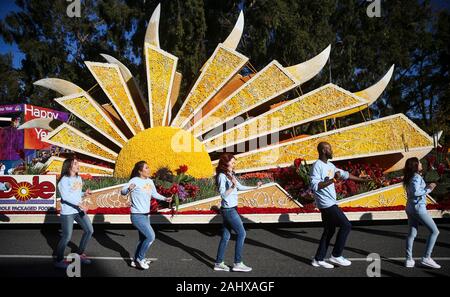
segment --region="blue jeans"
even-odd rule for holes
[[[56,261],[62,261],[64,258],[64,253],[65,249],[69,242],[72,236],[73,226],[74,220],[80,225],[84,232],[81,239],[78,251],[78,255],[84,253],[86,247],[89,240],[93,234],[93,227],[91,222],[87,214],[82,217],[78,214],[60,215],[61,226],[62,230],[62,236],[57,246],[56,253]]]
[[[351,224],[341,209],[336,205],[326,208],[320,209],[323,225],[324,223],[324,229],[315,258],[318,261],[323,261],[326,255],[331,239],[335,233],[336,227],[340,227],[339,231],[337,235],[335,245],[332,252],[332,256],[337,257],[342,256],[346,241],[349,234],[351,230]]]
[[[424,225],[430,232],[426,243],[426,248],[424,256],[425,258],[430,257],[436,241],[439,234],[439,231],[435,223],[431,217],[428,213],[426,209],[426,205],[422,204],[418,205],[409,205],[406,207],[406,211],[408,218],[409,232],[407,237],[406,248],[406,255],[407,259],[412,259],[413,257],[412,253],[414,240],[417,235],[417,232],[419,223]]]
[[[237,234],[237,240],[235,246],[235,252],[234,263],[239,263],[243,260],[241,256],[246,235],[246,231],[245,230],[241,219],[238,213],[236,208],[222,208],[221,212],[223,219],[223,230],[221,240],[219,244],[216,260],[216,263],[220,263],[224,261],[224,256],[227,245],[231,236],[231,230],[234,230]]]
[[[139,233],[139,238],[134,256],[134,260],[141,260],[145,259],[145,256],[148,250],[155,239],[155,234],[150,224],[150,219],[148,214],[131,214],[131,221],[134,227],[135,226]]]

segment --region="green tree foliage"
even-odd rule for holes
[[[20,96],[20,71],[13,68],[12,63],[12,57],[11,53],[6,55],[0,55],[0,101],[3,104],[10,104],[21,103]]]

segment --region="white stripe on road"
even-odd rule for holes
[[[388,260],[401,261],[405,260],[405,257],[390,257],[392,258],[382,257],[381,255],[380,259],[383,260]],[[450,259],[450,257],[432,257],[433,260],[445,261],[449,261]],[[368,261],[367,258],[345,258],[351,261]],[[416,260],[420,260],[423,258],[417,257],[412,259]]]
[[[44,259],[52,259],[55,257],[48,255],[0,255],[0,258],[25,258]],[[98,260],[133,260],[132,258],[114,257],[88,257],[89,259]],[[145,258],[151,261],[156,261],[159,259],[157,258]]]
[[[0,255],[0,258],[23,258],[46,259],[51,259],[55,257],[48,255]],[[89,259],[102,260],[132,260],[132,258],[114,257],[88,257]],[[393,257],[389,258],[385,257],[381,257],[381,260],[391,260],[402,261],[406,259],[403,257]],[[433,257],[434,260],[443,261],[450,261],[450,257]],[[353,261],[368,261],[367,258],[347,258],[348,260]],[[152,261],[156,261],[159,259],[157,258],[147,258],[148,260]],[[192,261],[192,259],[188,259],[184,258],[180,260],[183,261]],[[415,260],[421,260],[421,258],[412,258]]]

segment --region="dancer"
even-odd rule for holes
[[[80,225],[84,232],[79,245],[78,253],[82,264],[90,264],[91,262],[84,253],[89,240],[93,234],[93,226],[82,205],[83,196],[87,196],[91,194],[89,189],[84,192],[82,192],[83,183],[81,178],[78,174],[79,170],[79,164],[77,160],[73,158],[68,158],[63,163],[60,177],[57,185],[61,196],[61,206],[60,217],[62,232],[62,236],[57,246],[56,253],[56,259],[55,266],[59,268],[66,268],[70,264],[64,261],[64,251],[72,236],[73,226],[74,220]]]
[[[149,268],[150,261],[145,258],[147,252],[155,238],[155,234],[150,224],[150,219],[149,215],[150,211],[150,203],[152,197],[159,200],[168,202],[172,202],[172,197],[167,198],[157,193],[154,183],[150,177],[150,169],[145,161],[138,161],[135,165],[132,171],[129,182],[125,184],[121,191],[122,196],[131,193],[131,223],[135,226],[139,233],[139,238],[133,260],[131,263],[131,267],[136,267],[144,270]]]
[[[261,181],[257,183],[257,187],[252,187],[244,186],[237,180],[233,171],[236,159],[231,153],[225,153],[220,158],[216,171],[216,185],[222,199],[221,202],[221,212],[223,220],[223,230],[221,240],[219,244],[217,255],[214,267],[214,271],[230,271],[230,269],[224,262],[224,254],[231,235],[231,230],[234,230],[237,234],[237,239],[235,247],[235,253],[233,271],[249,272],[253,269],[245,265],[242,261],[242,252],[246,233],[241,219],[237,210],[238,200],[238,196],[237,191],[244,191],[258,188],[262,185]]]
[[[436,186],[435,182],[426,186],[425,182],[420,173],[422,170],[422,166],[418,158],[415,157],[407,159],[404,169],[404,177],[403,181],[407,194],[407,204],[405,209],[408,219],[409,231],[406,243],[406,257],[405,266],[411,268],[415,266],[415,262],[412,255],[413,249],[413,243],[416,236],[419,223],[424,225],[430,232],[427,240],[425,253],[421,260],[421,264],[425,266],[437,269],[442,267],[431,258],[432,251],[439,233],[439,231],[435,223],[427,211],[426,206],[426,195],[432,191]]]
[[[339,179],[349,179],[354,181],[363,182],[369,180],[370,178],[363,179],[355,176],[346,171],[341,170],[335,167],[328,159],[332,159],[332,149],[330,144],[326,142],[320,142],[317,148],[319,155],[319,159],[313,165],[311,172],[311,187],[315,198],[316,204],[321,213],[322,221],[324,225],[324,230],[315,256],[312,262],[312,266],[316,267],[333,268],[335,266],[324,261],[331,239],[335,232],[336,227],[341,227],[337,235],[336,242],[329,261],[340,266],[350,266],[351,262],[342,256],[346,241],[351,229],[351,224],[341,209],[336,204],[336,193],[334,183]]]

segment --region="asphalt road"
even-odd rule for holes
[[[155,226],[156,239],[147,256],[153,260],[149,270],[144,271],[129,267],[130,253],[133,253],[138,234],[132,227],[121,225],[94,225],[95,230],[93,238],[88,245],[87,254],[95,259],[91,265],[82,265],[81,270],[81,277],[106,276],[222,277],[305,277],[326,276],[337,277],[352,276],[365,277],[367,268],[370,263],[365,259],[369,253],[378,253],[381,257],[381,276],[403,277],[420,276],[450,276],[450,221],[437,220],[441,232],[437,241],[433,256],[443,267],[437,270],[420,267],[409,269],[403,267],[404,248],[407,229],[406,222],[386,222],[375,225],[354,225],[347,244],[344,255],[353,261],[353,266],[333,269],[313,268],[310,263],[317,247],[322,230],[317,224],[294,223],[289,225],[246,225],[247,237],[243,255],[244,262],[254,268],[251,273],[217,272],[212,270],[219,240],[220,225],[200,226]],[[13,226],[1,225],[0,230],[0,276],[66,276],[66,272],[53,267],[51,256],[59,238],[59,231],[57,225],[25,226]],[[425,249],[426,229],[421,226],[414,248],[415,257],[420,257]],[[66,250],[66,254],[75,249],[81,237],[81,229],[74,229],[72,241]],[[231,264],[233,260],[235,238],[233,235],[226,254],[226,263]]]

